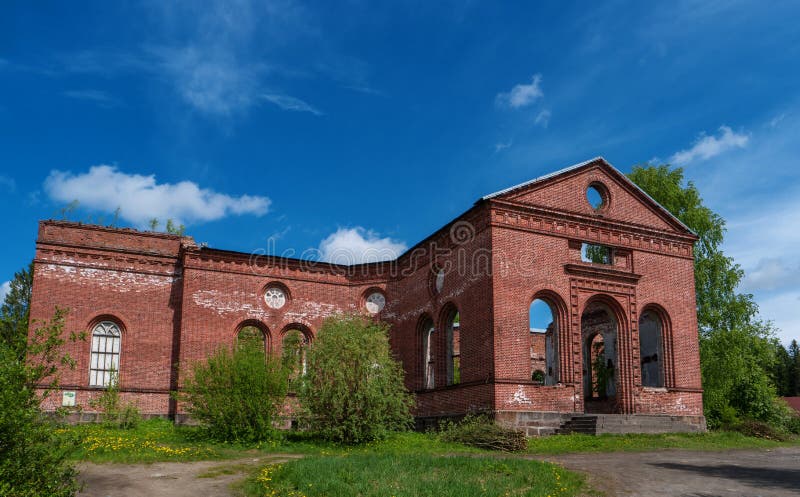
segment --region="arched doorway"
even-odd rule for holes
[[[618,386],[618,323],[614,314],[608,306],[600,302],[591,302],[585,309],[581,318],[581,327],[583,366],[583,381],[584,407],[586,412],[601,413],[614,413],[619,412],[619,403],[617,398]]]

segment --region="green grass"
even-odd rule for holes
[[[723,431],[713,431],[708,433],[688,434],[664,434],[650,435],[642,434],[620,435],[602,435],[594,436],[577,434],[553,436],[529,440],[528,453],[545,455],[586,452],[643,451],[663,449],[712,450],[768,448],[799,444],[800,440],[796,439],[788,442],[779,442],[753,437],[749,437],[737,432]]]
[[[324,456],[310,456],[283,464],[266,466],[242,485],[243,494],[250,496],[312,497],[390,496],[401,497],[427,496],[434,497],[505,496],[567,496],[584,494],[587,490],[583,477],[553,464],[516,458],[477,457],[473,456],[437,456],[429,454],[367,452],[348,455]]]
[[[61,429],[76,432],[83,440],[73,456],[74,459],[102,463],[142,463],[164,461],[220,460],[256,456],[260,454],[353,455],[367,453],[431,455],[485,454],[490,452],[438,440],[434,435],[409,432],[396,434],[385,440],[355,447],[342,446],[320,440],[311,435],[296,432],[286,433],[281,440],[249,444],[215,442],[207,439],[203,430],[197,427],[176,426],[167,420],[156,419],[142,422],[136,429],[128,430],[93,425],[68,426]],[[742,448],[766,448],[789,445],[797,445],[800,441],[776,442],[747,436],[734,432],[711,432],[703,434],[626,435],[605,435],[597,436],[575,435],[556,436],[530,440],[528,454],[558,454],[580,452],[640,451],[673,448],[697,450],[718,450]]]

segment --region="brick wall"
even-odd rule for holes
[[[167,394],[181,385],[181,371],[220,346],[232,346],[242,325],[257,326],[265,333],[268,350],[280,355],[284,332],[299,328],[312,343],[325,317],[342,312],[365,312],[365,297],[374,290],[385,293],[386,306],[375,318],[389,322],[391,347],[406,371],[406,386],[417,394],[416,414],[421,417],[450,416],[472,411],[581,413],[584,409],[586,309],[605,308],[616,330],[616,406],[617,412],[701,416],[702,408],[692,256],[694,236],[656,206],[611,167],[599,161],[482,201],[394,261],[347,267],[197,247],[192,238],[51,221],[41,222],[37,244],[31,317],[36,320],[49,319],[56,306],[70,308],[67,329],[88,331],[98,320],[112,319],[122,327],[120,382],[125,397],[135,400],[146,414],[181,414]],[[658,388],[642,388],[637,332],[638,316],[651,309],[662,321],[664,385]],[[553,308],[556,384],[540,385],[531,380],[532,370],[545,361],[544,335],[529,333],[529,307],[539,297]],[[70,345],[68,352],[79,361],[76,369],[62,374],[64,389],[76,391],[78,403],[84,405],[99,390],[88,386],[89,341]],[[612,247],[611,264],[593,264],[581,260],[581,244],[588,242]],[[427,389],[423,320],[433,325],[430,346],[435,383]],[[604,208],[594,211],[584,199],[587,185],[600,185],[607,202]],[[277,284],[287,296],[285,306],[273,310],[264,300],[265,290]],[[451,336],[458,359],[458,374],[449,351]],[[52,409],[61,402],[58,394],[45,404]],[[460,318],[457,329],[451,326],[456,312]]]

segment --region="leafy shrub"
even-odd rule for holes
[[[357,315],[342,315],[325,319],[318,336],[308,352],[307,371],[298,393],[308,426],[326,439],[349,444],[360,443],[384,437],[387,433],[406,429],[410,426],[411,418],[409,411],[413,401],[403,384],[404,375],[401,365],[391,356],[388,338],[388,327],[384,324],[376,323]]]
[[[252,441],[267,440],[276,436],[274,421],[286,395],[287,375],[279,360],[265,356],[263,347],[246,343],[239,344],[233,352],[221,347],[204,362],[194,363],[180,398],[188,403],[187,410],[193,418],[204,424],[208,434],[211,438],[223,441]]]
[[[67,311],[57,309],[53,319],[34,330],[31,341],[27,344],[28,362],[19,357],[18,349],[10,346],[5,342],[0,342],[0,495],[10,497],[72,497],[79,487],[75,479],[77,472],[67,458],[80,444],[76,436],[70,432],[59,429],[52,419],[45,417],[40,408],[41,398],[34,389],[34,385],[49,384],[51,388],[57,386],[55,374],[60,364],[70,365],[73,361],[59,351],[66,340],[61,336]]]
[[[777,441],[784,441],[788,439],[788,437],[786,433],[765,422],[756,420],[746,420],[732,427],[734,430],[748,436]]]
[[[99,397],[89,402],[91,407],[100,409],[102,413],[102,421],[106,426],[127,429],[135,428],[141,421],[141,416],[137,407],[132,402],[122,403],[119,392],[118,379],[116,374],[112,374],[111,380],[108,386]]]
[[[484,449],[511,452],[521,451],[527,449],[527,436],[521,431],[499,425],[489,418],[481,415],[468,415],[458,423],[449,422],[443,426],[439,436],[442,441],[459,443]]]

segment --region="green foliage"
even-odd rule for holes
[[[774,403],[775,389],[773,384],[775,357],[775,350],[771,325],[757,319],[758,308],[751,295],[738,293],[737,289],[744,275],[742,269],[730,258],[724,255],[721,248],[726,230],[724,220],[703,204],[699,191],[691,181],[685,182],[682,168],[647,166],[635,166],[628,177],[697,234],[699,239],[695,246],[695,280],[705,414],[710,427],[719,427],[725,419],[740,418],[768,421],[776,416]]]
[[[776,361],[772,374],[779,396],[787,397],[800,396],[800,347],[797,340],[793,340],[788,348],[783,347],[779,342],[775,341]]]
[[[273,495],[278,496],[373,497],[384,496],[409,497],[422,496],[455,497],[486,496],[491,497],[510,496],[585,495],[584,477],[550,463],[513,458],[454,456],[437,456],[425,454],[400,455],[380,453],[366,453],[346,456],[312,456],[282,464],[266,466],[244,487],[245,494],[255,496]]]
[[[614,368],[609,366],[606,360],[604,350],[604,342],[596,342],[592,344],[595,357],[591,364],[592,374],[592,388],[597,394],[600,399],[606,399],[609,385],[613,380]]]
[[[499,425],[491,419],[481,415],[468,415],[458,423],[448,422],[443,426],[439,436],[442,441],[462,444],[483,449],[510,452],[524,451],[528,443],[526,435],[521,431]]]
[[[187,409],[193,418],[204,424],[210,437],[223,441],[251,441],[266,440],[277,436],[273,424],[286,395],[287,377],[278,360],[265,356],[264,348],[257,345],[258,341],[242,341],[233,352],[221,347],[204,362],[194,363],[181,396],[188,404]]]
[[[10,283],[10,290],[0,308],[0,342],[5,346],[18,358],[24,358],[28,335],[28,326],[33,274],[33,262],[27,267],[16,273]]]
[[[141,421],[141,415],[136,405],[130,402],[123,403],[120,397],[117,374],[112,373],[110,383],[99,397],[90,401],[90,406],[99,409],[102,413],[102,421],[105,426],[114,427],[125,429],[131,429],[136,428]]]
[[[74,434],[58,429],[54,422],[44,416],[40,409],[41,399],[33,387],[44,384],[48,389],[57,386],[57,371],[60,366],[69,366],[75,363],[60,350],[68,339],[78,339],[77,334],[65,339],[63,331],[66,314],[66,310],[58,309],[51,321],[42,324],[35,329],[27,349],[31,362],[27,363],[10,343],[0,343],[0,495],[14,497],[54,496],[65,497],[74,495],[78,488],[75,478],[77,471],[66,459],[74,451],[78,441]]]
[[[167,233],[182,236],[185,234],[185,227],[183,224],[177,225],[175,223],[172,219],[168,219],[166,223],[165,230]]]
[[[325,320],[313,345],[308,352],[307,371],[299,395],[309,426],[326,438],[337,442],[354,444],[384,437],[388,432],[407,429],[411,421],[410,410],[413,400],[403,385],[404,374],[400,363],[391,356],[388,337],[388,327],[384,324],[372,322],[358,315],[340,315]]]

